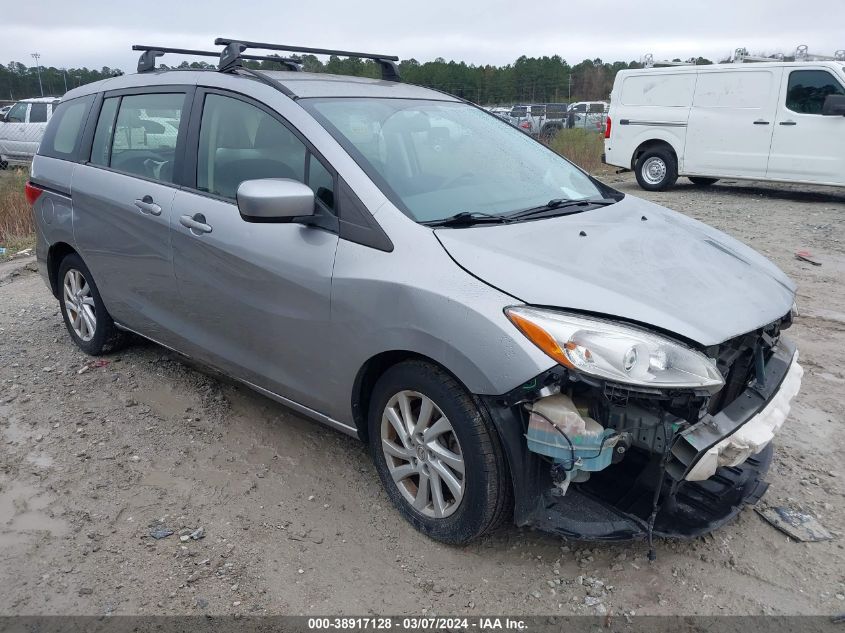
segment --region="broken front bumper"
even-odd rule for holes
[[[759,452],[768,445],[787,417],[790,407],[790,402],[798,392],[803,374],[795,347],[787,341],[783,341],[774,352],[766,365],[763,377],[745,390],[737,399],[716,415],[709,415],[682,433],[672,446],[672,455],[666,470],[677,480],[702,481],[711,478],[721,466],[739,466],[751,455]]]
[[[594,540],[627,540],[647,537],[655,487],[661,486],[660,508],[654,523],[653,535],[667,537],[691,538],[705,534],[729,522],[747,505],[757,503],[769,486],[764,480],[772,459],[773,445],[766,437],[776,431],[786,417],[789,401],[797,392],[802,374],[794,345],[783,337],[765,366],[763,379],[747,387],[736,399],[717,414],[707,416],[676,438],[665,473],[653,464],[635,474],[626,472],[629,456],[591,479],[588,485],[573,485],[564,496],[556,495],[549,471],[549,463],[526,449],[522,426],[509,409],[487,403],[506,448],[515,488],[515,521],[517,525],[531,526],[572,538]],[[716,465],[710,477],[694,480]],[[742,460],[739,453],[752,450],[757,452]],[[629,475],[637,479],[630,485]]]

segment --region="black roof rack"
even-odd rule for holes
[[[156,59],[166,54],[171,53],[195,56],[215,57],[221,60],[217,68],[222,71],[230,70],[236,64],[228,63],[224,69],[222,65],[224,56],[228,51],[228,47],[223,53],[211,51],[140,45],[133,45],[132,50],[143,52],[138,61],[137,72],[142,73],[155,70]],[[302,61],[298,58],[287,58],[274,55],[263,56],[259,55],[248,55],[238,54],[236,58],[253,61],[270,61],[279,63],[294,71],[300,71]]]
[[[400,61],[398,56],[337,50],[248,41],[226,38],[216,38],[214,44],[227,46],[221,58],[220,71],[227,70],[231,65],[236,64],[239,57],[249,59],[241,53],[248,48],[314,54],[334,55],[342,57],[349,57],[373,60],[380,65],[383,80],[397,82],[401,80],[396,62]]]

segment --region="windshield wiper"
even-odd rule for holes
[[[460,212],[445,218],[423,222],[421,224],[434,227],[467,226],[485,223],[508,223],[513,221],[510,217],[482,212],[475,211],[473,212]]]
[[[577,199],[573,200],[556,198],[543,205],[517,211],[506,216],[512,220],[524,219],[530,217],[547,214],[552,215],[562,215],[566,213],[549,213],[565,208],[595,206],[607,206],[619,202],[611,198],[599,198]],[[571,214],[578,211],[570,211]]]

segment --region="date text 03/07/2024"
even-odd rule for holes
[[[373,617],[319,617],[309,618],[307,624],[309,630],[319,631],[324,630],[387,630],[410,631],[470,630],[485,631],[503,630],[520,631],[527,631],[528,627],[525,621],[517,618],[499,617],[484,617],[470,618],[462,617],[406,616],[401,618],[371,616]]]

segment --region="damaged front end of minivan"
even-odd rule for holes
[[[795,346],[780,334],[793,323],[791,313],[761,328],[707,348],[698,348],[640,327],[592,317],[522,306],[505,311],[516,327],[559,364],[503,396],[484,398],[507,451],[515,489],[515,523],[574,538],[596,540],[630,540],[655,536],[689,538],[700,536],[728,522],[746,505],[757,503],[769,485],[764,480],[772,458],[772,438],[785,420],[791,399],[798,393],[802,374]]]

